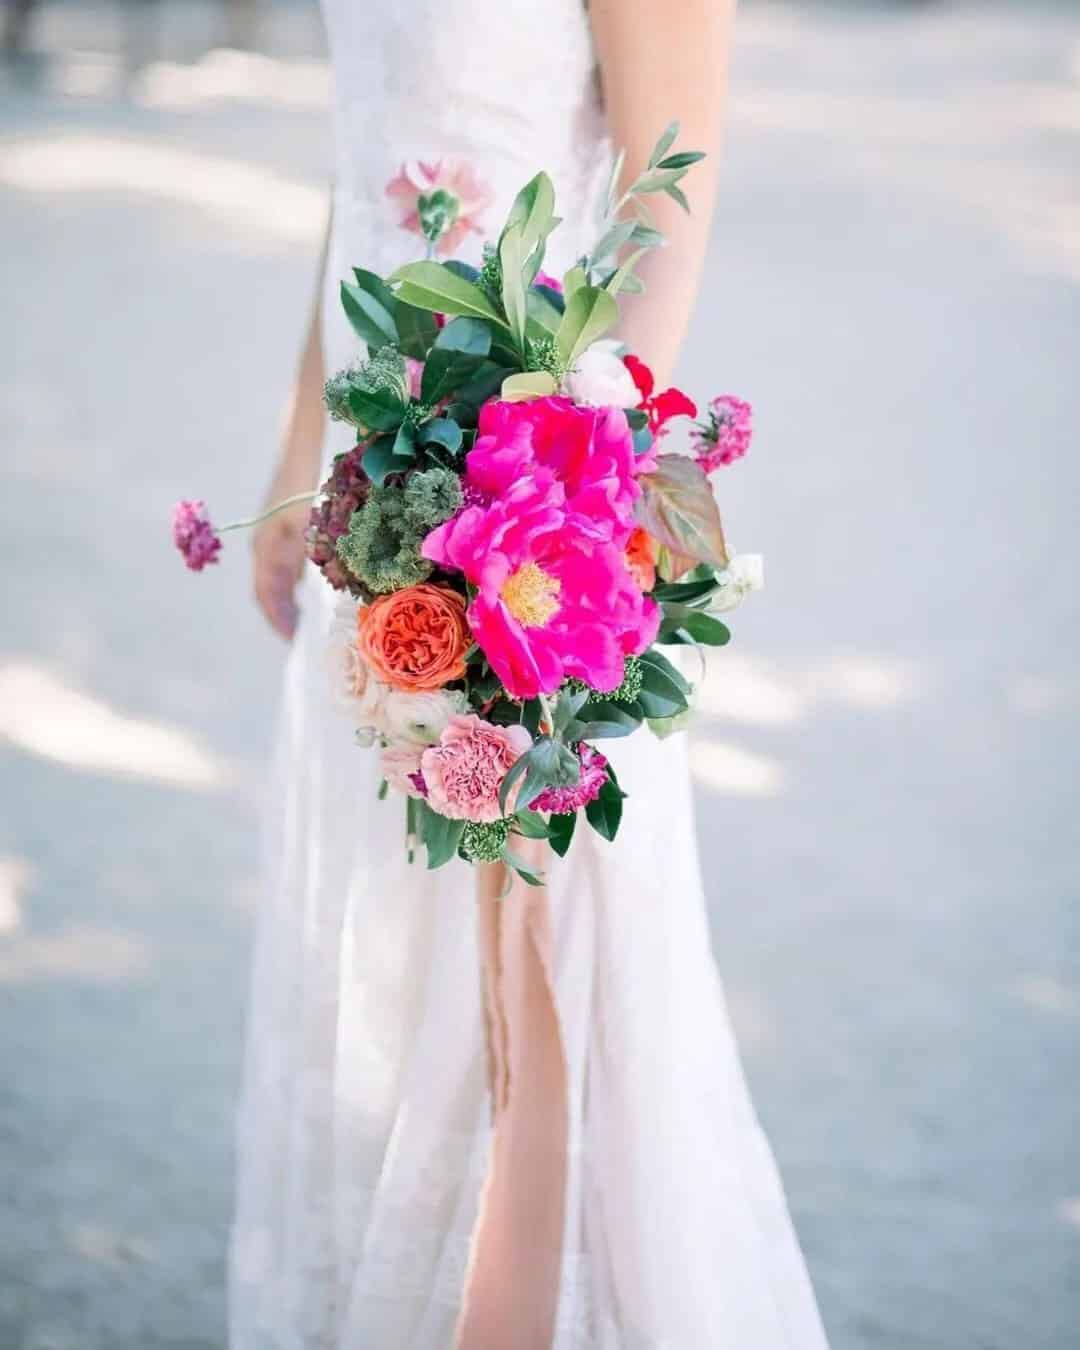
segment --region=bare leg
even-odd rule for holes
[[[532,888],[516,877],[505,896],[506,874],[502,864],[479,868],[478,887],[480,935],[495,1133],[489,1174],[476,1228],[457,1340],[458,1350],[550,1350],[554,1334],[560,1282],[566,1186],[568,1110],[567,1073],[551,968],[551,915],[546,887]],[[532,864],[543,867],[550,858],[544,847],[529,840]]]

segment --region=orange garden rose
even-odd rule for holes
[[[656,583],[656,560],[655,541],[647,531],[640,527],[635,527],[625,547],[627,566],[636,583],[643,592],[650,592]]]
[[[395,688],[412,691],[437,689],[466,674],[465,654],[471,643],[464,598],[450,589],[430,584],[419,584],[380,597],[357,611],[358,649],[366,664],[377,677]]]

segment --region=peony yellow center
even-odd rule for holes
[[[546,572],[534,562],[527,562],[506,579],[500,591],[501,598],[515,618],[525,626],[539,627],[545,625],[559,609],[560,580]]]

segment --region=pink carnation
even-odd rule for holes
[[[442,566],[461,571],[477,590],[467,615],[475,639],[506,689],[518,699],[554,692],[567,676],[579,678],[598,690],[613,690],[622,680],[626,655],[641,653],[656,637],[660,611],[633,580],[623,551],[633,529],[633,503],[640,491],[633,477],[632,451],[625,415],[621,411],[577,408],[566,400],[544,399],[522,404],[489,404],[481,414],[480,437],[466,460],[466,483],[492,496],[489,504],[470,505],[429,534],[422,545],[422,555]]]
[[[583,807],[597,797],[607,781],[607,759],[590,745],[582,743],[578,747],[578,753],[581,764],[580,776],[577,784],[571,787],[548,787],[530,804],[533,810],[560,814],[571,813]]]
[[[581,522],[598,536],[624,545],[634,527],[634,506],[642,491],[636,480],[639,468],[625,414],[621,409],[580,406],[565,398],[550,397],[520,402],[489,401],[481,410],[477,441],[466,461],[465,485],[498,497],[534,465],[551,469],[565,490],[567,511],[582,518]]]
[[[708,421],[696,429],[692,436],[697,460],[707,474],[721,466],[729,465],[746,454],[752,438],[752,408],[750,404],[732,395],[722,395],[711,400],[708,409]]]
[[[205,502],[184,500],[179,502],[174,509],[173,524],[173,539],[189,570],[199,571],[209,564],[216,564],[222,547],[222,541],[210,521]]]
[[[438,207],[442,220],[437,237],[437,251],[446,257],[456,252],[469,233],[481,233],[480,218],[493,199],[488,186],[479,179],[469,164],[452,160],[439,160],[430,163],[411,161],[402,164],[400,171],[387,185],[386,194],[399,208],[399,224],[404,228],[425,238],[430,237],[425,227],[431,228],[433,207]]]
[[[503,816],[497,797],[505,775],[514,763],[533,744],[529,732],[519,724],[501,728],[473,714],[455,714],[449,720],[437,744],[423,750],[420,769],[428,789],[428,801],[433,810],[446,817],[477,822],[492,822]],[[511,813],[517,788],[511,793],[507,811]]]

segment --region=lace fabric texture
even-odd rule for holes
[[[267,821],[266,889],[257,927],[244,1083],[238,1122],[238,1188],[229,1270],[230,1350],[449,1350],[490,1146],[473,875],[463,863],[432,873],[404,859],[402,802],[377,800],[377,756],[357,747],[330,694],[325,653],[336,597],[309,568],[301,627],[289,659]],[[684,739],[637,735],[611,752],[629,799],[617,846],[583,830],[551,878],[557,992],[570,1070],[571,1164],[556,1350],[822,1350],[826,1342],[770,1152],[753,1115],[711,954],[696,852]],[[541,167],[552,173],[565,222],[552,238],[549,271],[567,267],[588,245],[610,162],[585,12],[576,0],[391,0],[383,6],[324,0],[336,85],[337,183],[324,303],[324,351],[331,371],[359,354],[337,303],[338,284],[355,263],[383,273],[420,254],[419,241],[401,230],[383,190],[403,160],[453,157],[470,160],[495,191],[489,226],[496,228],[517,189]],[[326,456],[349,443],[335,435]]]

